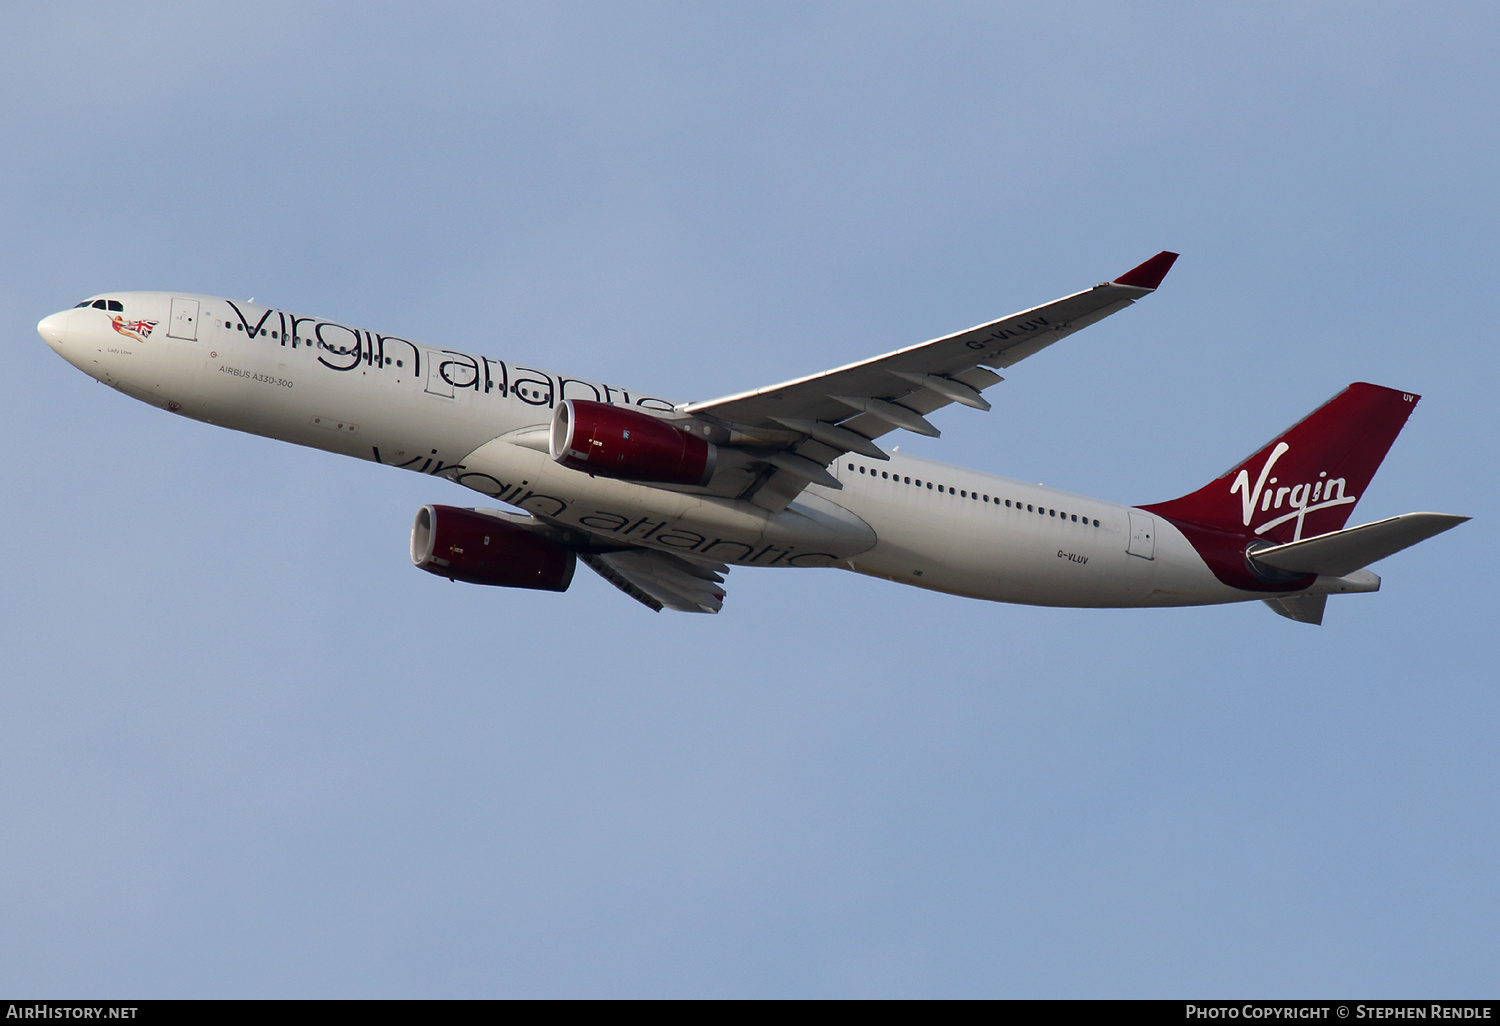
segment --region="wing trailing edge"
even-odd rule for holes
[[[593,553],[580,552],[578,558],[602,577],[628,595],[655,611],[667,608],[684,612],[715,613],[720,611],[725,594],[723,581],[730,568],[724,564],[692,561],[660,550],[638,549]]]

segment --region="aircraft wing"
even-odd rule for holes
[[[471,511],[539,535],[573,550],[578,559],[620,590],[655,611],[667,608],[687,612],[718,613],[725,594],[723,582],[730,568],[721,562],[684,557],[663,551],[636,547],[620,548],[615,541],[561,524],[546,517],[500,509],[478,508]]]
[[[887,457],[871,440],[899,428],[935,437],[940,433],[924,416],[955,401],[984,411],[991,407],[980,393],[1003,378],[993,370],[1007,368],[1070,334],[1123,309],[1156,289],[1178,256],[1165,250],[1118,278],[1040,306],[960,332],[826,372],[735,395],[679,406],[678,413],[715,418],[748,439],[765,441],[759,473],[739,495],[775,512],[781,510],[810,482],[839,487],[825,468],[845,452],[856,452],[879,460]]]
[[[656,611],[666,608],[687,612],[718,613],[724,597],[723,578],[730,568],[722,563],[691,560],[662,551],[634,548],[600,553],[579,552],[578,558],[605,579],[628,595]]]

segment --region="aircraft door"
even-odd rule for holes
[[[1129,514],[1130,533],[1127,552],[1149,560],[1154,559],[1154,518],[1150,515],[1132,510]]]
[[[455,395],[452,381],[442,372],[443,354],[433,350],[424,350],[423,355],[427,363],[425,391],[430,394],[451,398]]]
[[[199,301],[182,298],[173,298],[171,302],[168,332],[169,337],[196,341],[197,324],[199,312]]]

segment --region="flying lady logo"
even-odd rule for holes
[[[148,320],[125,321],[122,317],[117,315],[111,318],[112,327],[116,332],[144,342],[159,322]]]
[[[1267,513],[1287,508],[1288,512],[1272,518],[1254,528],[1255,534],[1262,534],[1295,519],[1296,525],[1292,541],[1301,540],[1304,520],[1308,514],[1321,509],[1356,503],[1358,496],[1345,495],[1345,478],[1329,478],[1326,471],[1319,472],[1319,480],[1288,486],[1278,484],[1278,479],[1270,475],[1277,461],[1291,449],[1290,445],[1284,441],[1277,444],[1262,467],[1252,491],[1248,470],[1240,469],[1231,486],[1230,495],[1240,493],[1244,526],[1249,527],[1257,512]]]

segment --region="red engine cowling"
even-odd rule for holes
[[[705,485],[711,478],[716,457],[716,446],[662,420],[638,410],[585,400],[566,400],[557,407],[550,434],[550,455],[559,464],[592,474],[635,481],[687,485]]]
[[[422,506],[414,522],[411,539],[411,559],[418,568],[459,582],[562,592],[569,587],[577,564],[574,551],[524,528],[472,510],[442,505]]]

